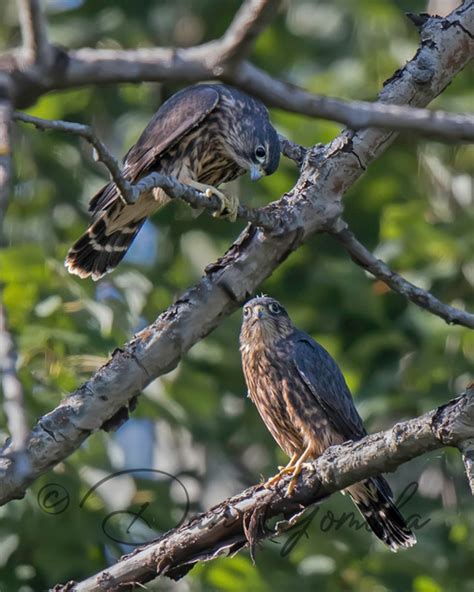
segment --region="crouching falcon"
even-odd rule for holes
[[[175,94],[160,107],[138,140],[125,157],[122,172],[127,181],[135,183],[150,173],[157,172],[171,176],[202,191],[208,195],[217,195],[222,204],[221,214],[235,220],[239,201],[219,191],[216,186],[233,180],[249,170],[252,181],[277,170],[280,156],[280,145],[277,133],[270,122],[267,110],[262,103],[239,90],[223,84],[203,84],[189,87]],[[170,199],[163,190],[157,188],[143,195],[133,204],[125,204],[114,182],[104,186],[90,201],[89,210],[92,215],[92,223],[83,235],[76,241],[67,254],[65,265],[70,272],[84,278],[91,276],[95,281],[114,269],[122,259],[147,218],[168,203]]]

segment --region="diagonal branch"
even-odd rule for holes
[[[330,495],[364,479],[381,473],[394,471],[400,465],[425,453],[446,446],[459,446],[468,437],[474,436],[474,389],[470,389],[456,399],[420,417],[396,424],[392,429],[370,435],[359,441],[331,447],[312,463],[307,464],[291,497],[285,495],[290,476],[283,480],[273,489],[265,489],[263,485],[254,486],[195,517],[182,526],[166,533],[155,542],[124,557],[112,566],[80,583],[70,582],[64,586],[55,587],[56,592],[102,592],[122,589],[128,585],[146,583],[163,574],[175,580],[184,575],[197,563],[232,554],[247,546],[253,547],[259,540],[280,534],[293,525],[305,509],[326,499]],[[265,523],[275,518],[281,518],[275,530],[271,530]]]
[[[383,153],[394,138],[394,134],[373,128],[357,132],[344,132],[326,147],[317,146],[306,153],[298,182],[292,191],[264,209],[273,212],[280,225],[271,235],[252,226],[247,227],[221,260],[206,269],[204,277],[171,306],[151,325],[139,333],[122,349],[116,350],[107,363],[89,380],[70,395],[53,411],[39,420],[31,432],[27,451],[31,466],[30,474],[21,479],[16,478],[14,463],[9,456],[8,445],[0,454],[0,504],[23,497],[28,486],[39,476],[70,455],[94,432],[124,417],[123,409],[153,380],[174,368],[185,353],[196,343],[208,334],[261,284],[289,254],[315,233],[326,232],[342,213],[341,198],[365,171],[367,166]],[[387,103],[425,105],[444,89],[470,58],[465,51],[466,41],[455,26],[445,27],[442,21],[432,33],[433,43],[423,45],[412,60],[384,88],[380,98]],[[437,73],[429,86],[416,86],[413,77],[425,62]]]
[[[259,35],[264,29],[276,16],[279,8],[281,4],[281,0],[246,0],[240,7],[222,38],[217,42],[219,46],[219,62],[222,69],[226,68],[231,64],[246,58],[250,53]]]
[[[356,130],[368,127],[376,127],[414,133],[451,142],[459,141],[474,142],[474,115],[467,113],[450,113],[443,111],[418,108],[412,106],[387,104],[378,102],[350,101],[313,94],[292,84],[274,78],[249,62],[245,62],[229,76],[225,76],[226,80],[238,86],[261,99],[269,106],[312,117],[336,121]],[[425,67],[419,75],[424,79],[424,84],[429,84],[434,73]],[[471,60],[474,56],[474,41],[469,41]]]
[[[23,113],[15,112],[13,116],[14,120],[32,124],[40,130],[46,130],[61,131],[82,137],[95,148],[98,160],[104,164],[119,189],[121,196],[125,203],[132,204],[136,202],[141,195],[156,187],[164,189],[169,197],[181,199],[194,208],[202,208],[216,213],[221,210],[221,201],[214,195],[208,196],[192,187],[182,183],[173,177],[166,176],[156,172],[150,174],[135,183],[130,183],[122,174],[119,164],[110,151],[89,126],[76,123],[58,120],[47,120],[27,115]],[[236,215],[242,219],[266,229],[271,230],[275,228],[276,222],[271,213],[263,209],[254,209],[240,204]],[[302,147],[283,139],[285,148],[291,146],[289,154],[300,155],[304,151]]]
[[[49,66],[49,64],[52,52],[52,48],[48,40],[46,28],[46,20],[42,12],[40,0],[17,0],[18,4],[19,17],[23,43],[23,48],[29,63],[44,66]]]
[[[332,236],[339,241],[355,263],[368,271],[375,277],[382,281],[396,292],[404,296],[418,306],[427,310],[443,319],[449,324],[457,324],[474,329],[474,314],[456,308],[440,301],[429,292],[416,286],[389,268],[387,264],[373,255],[364,245],[360,243],[352,232],[348,228],[332,232]]]
[[[105,145],[95,134],[93,130],[90,126],[59,120],[47,120],[31,116],[23,113],[16,112],[12,115],[14,120],[32,124],[40,130],[59,131],[70,133],[82,137],[92,145],[96,151],[97,159],[105,165],[118,188],[123,199],[127,203],[134,203],[135,199],[131,185],[122,175],[119,164]]]

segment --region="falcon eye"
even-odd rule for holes
[[[260,161],[264,160],[266,155],[266,151],[264,147],[262,145],[258,145],[255,151],[255,155],[258,160]]]
[[[274,314],[276,314],[280,311],[280,307],[277,304],[272,302],[268,306],[269,311]]]
[[[249,307],[245,307],[243,310],[243,314],[245,318],[248,318],[250,315],[251,309]]]

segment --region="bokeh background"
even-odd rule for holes
[[[88,577],[134,547],[129,544],[149,540],[180,522],[186,507],[185,487],[192,515],[268,476],[286,459],[268,434],[246,394],[238,350],[239,311],[188,353],[176,370],[152,383],[142,394],[132,418],[115,433],[96,433],[73,455],[35,483],[24,498],[0,509],[0,588],[3,592],[44,590],[58,582]],[[223,253],[243,227],[203,215],[195,219],[186,205],[175,202],[145,225],[124,264],[97,284],[68,275],[62,264],[68,246],[87,226],[86,203],[108,176],[101,166],[95,163],[89,146],[64,134],[40,132],[21,124],[14,126],[14,185],[5,230],[7,247],[0,252],[0,276],[11,329],[18,345],[19,367],[31,426],[104,362],[110,352],[151,321],[202,274],[204,267]],[[206,592],[314,590],[368,592],[467,592],[474,589],[474,509],[457,450],[445,450],[414,460],[389,477],[397,496],[410,486],[403,512],[417,531],[418,546],[395,556],[365,530],[336,525],[354,508],[341,494],[324,503],[290,553],[284,537],[262,544],[254,567],[247,553],[198,566],[179,584],[163,579],[147,589]],[[330,237],[316,236],[291,256],[260,289],[281,300],[297,323],[330,350],[341,366],[370,432],[388,428],[396,422],[422,413],[459,394],[473,374],[474,338],[468,329],[450,326],[402,299],[354,265]],[[404,133],[346,196],[346,219],[362,241],[408,279],[454,305],[474,309],[473,147],[445,144]],[[258,40],[252,60],[272,73],[318,93],[350,99],[374,100],[384,81],[415,54],[419,37],[403,11],[448,10],[451,2],[376,0],[294,0]],[[135,48],[156,45],[193,45],[222,35],[239,4],[236,0],[135,0],[48,0],[47,4],[52,41],[71,47]],[[28,112],[36,116],[90,123],[119,158],[126,152],[162,101],[182,86],[146,83],[87,87],[42,97]],[[341,129],[337,124],[273,110],[271,116],[280,133],[304,145],[331,141]],[[245,178],[230,187],[247,203],[257,207],[281,196],[298,178],[294,164],[283,159],[279,172],[253,185]],[[452,111],[469,111],[474,103],[473,71],[462,72],[432,106]],[[20,43],[15,2],[1,3],[0,46],[4,49]],[[67,498],[62,506],[44,504],[52,482]],[[104,482],[84,500],[91,487],[116,472],[140,468],[150,471],[125,473]],[[8,436],[0,407],[0,439]],[[143,519],[131,520],[141,510]]]

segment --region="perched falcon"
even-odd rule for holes
[[[219,184],[228,182],[249,171],[252,181],[277,170],[280,156],[280,145],[277,133],[270,123],[267,110],[261,102],[232,87],[221,84],[203,84],[189,87],[175,94],[160,107],[136,143],[125,156],[122,173],[130,182],[136,182],[146,175],[155,171],[174,177],[206,193],[218,195],[222,202],[222,212],[235,220],[238,203],[237,198],[230,198],[215,188]],[[169,198],[163,190],[155,189],[139,198],[136,204],[126,205],[121,198],[114,182],[103,187],[91,200],[89,206],[93,221],[83,236],[78,239],[69,251],[65,263],[69,271],[83,278],[90,276],[95,280],[114,269],[122,259],[146,219],[168,202]]]
[[[277,443],[291,459],[287,466],[267,483],[271,485],[276,482],[285,474],[294,474],[287,492],[292,492],[304,462],[319,457],[329,446],[351,440],[356,441],[367,435],[362,420],[355,407],[350,391],[338,366],[328,352],[308,335],[295,327],[284,308],[274,299],[267,297],[259,297],[251,300],[244,307],[240,343],[243,368],[250,398],[255,403],[262,418]],[[416,539],[393,502],[390,486],[382,476],[377,476],[346,488],[349,494],[375,535],[394,551],[415,544]]]

